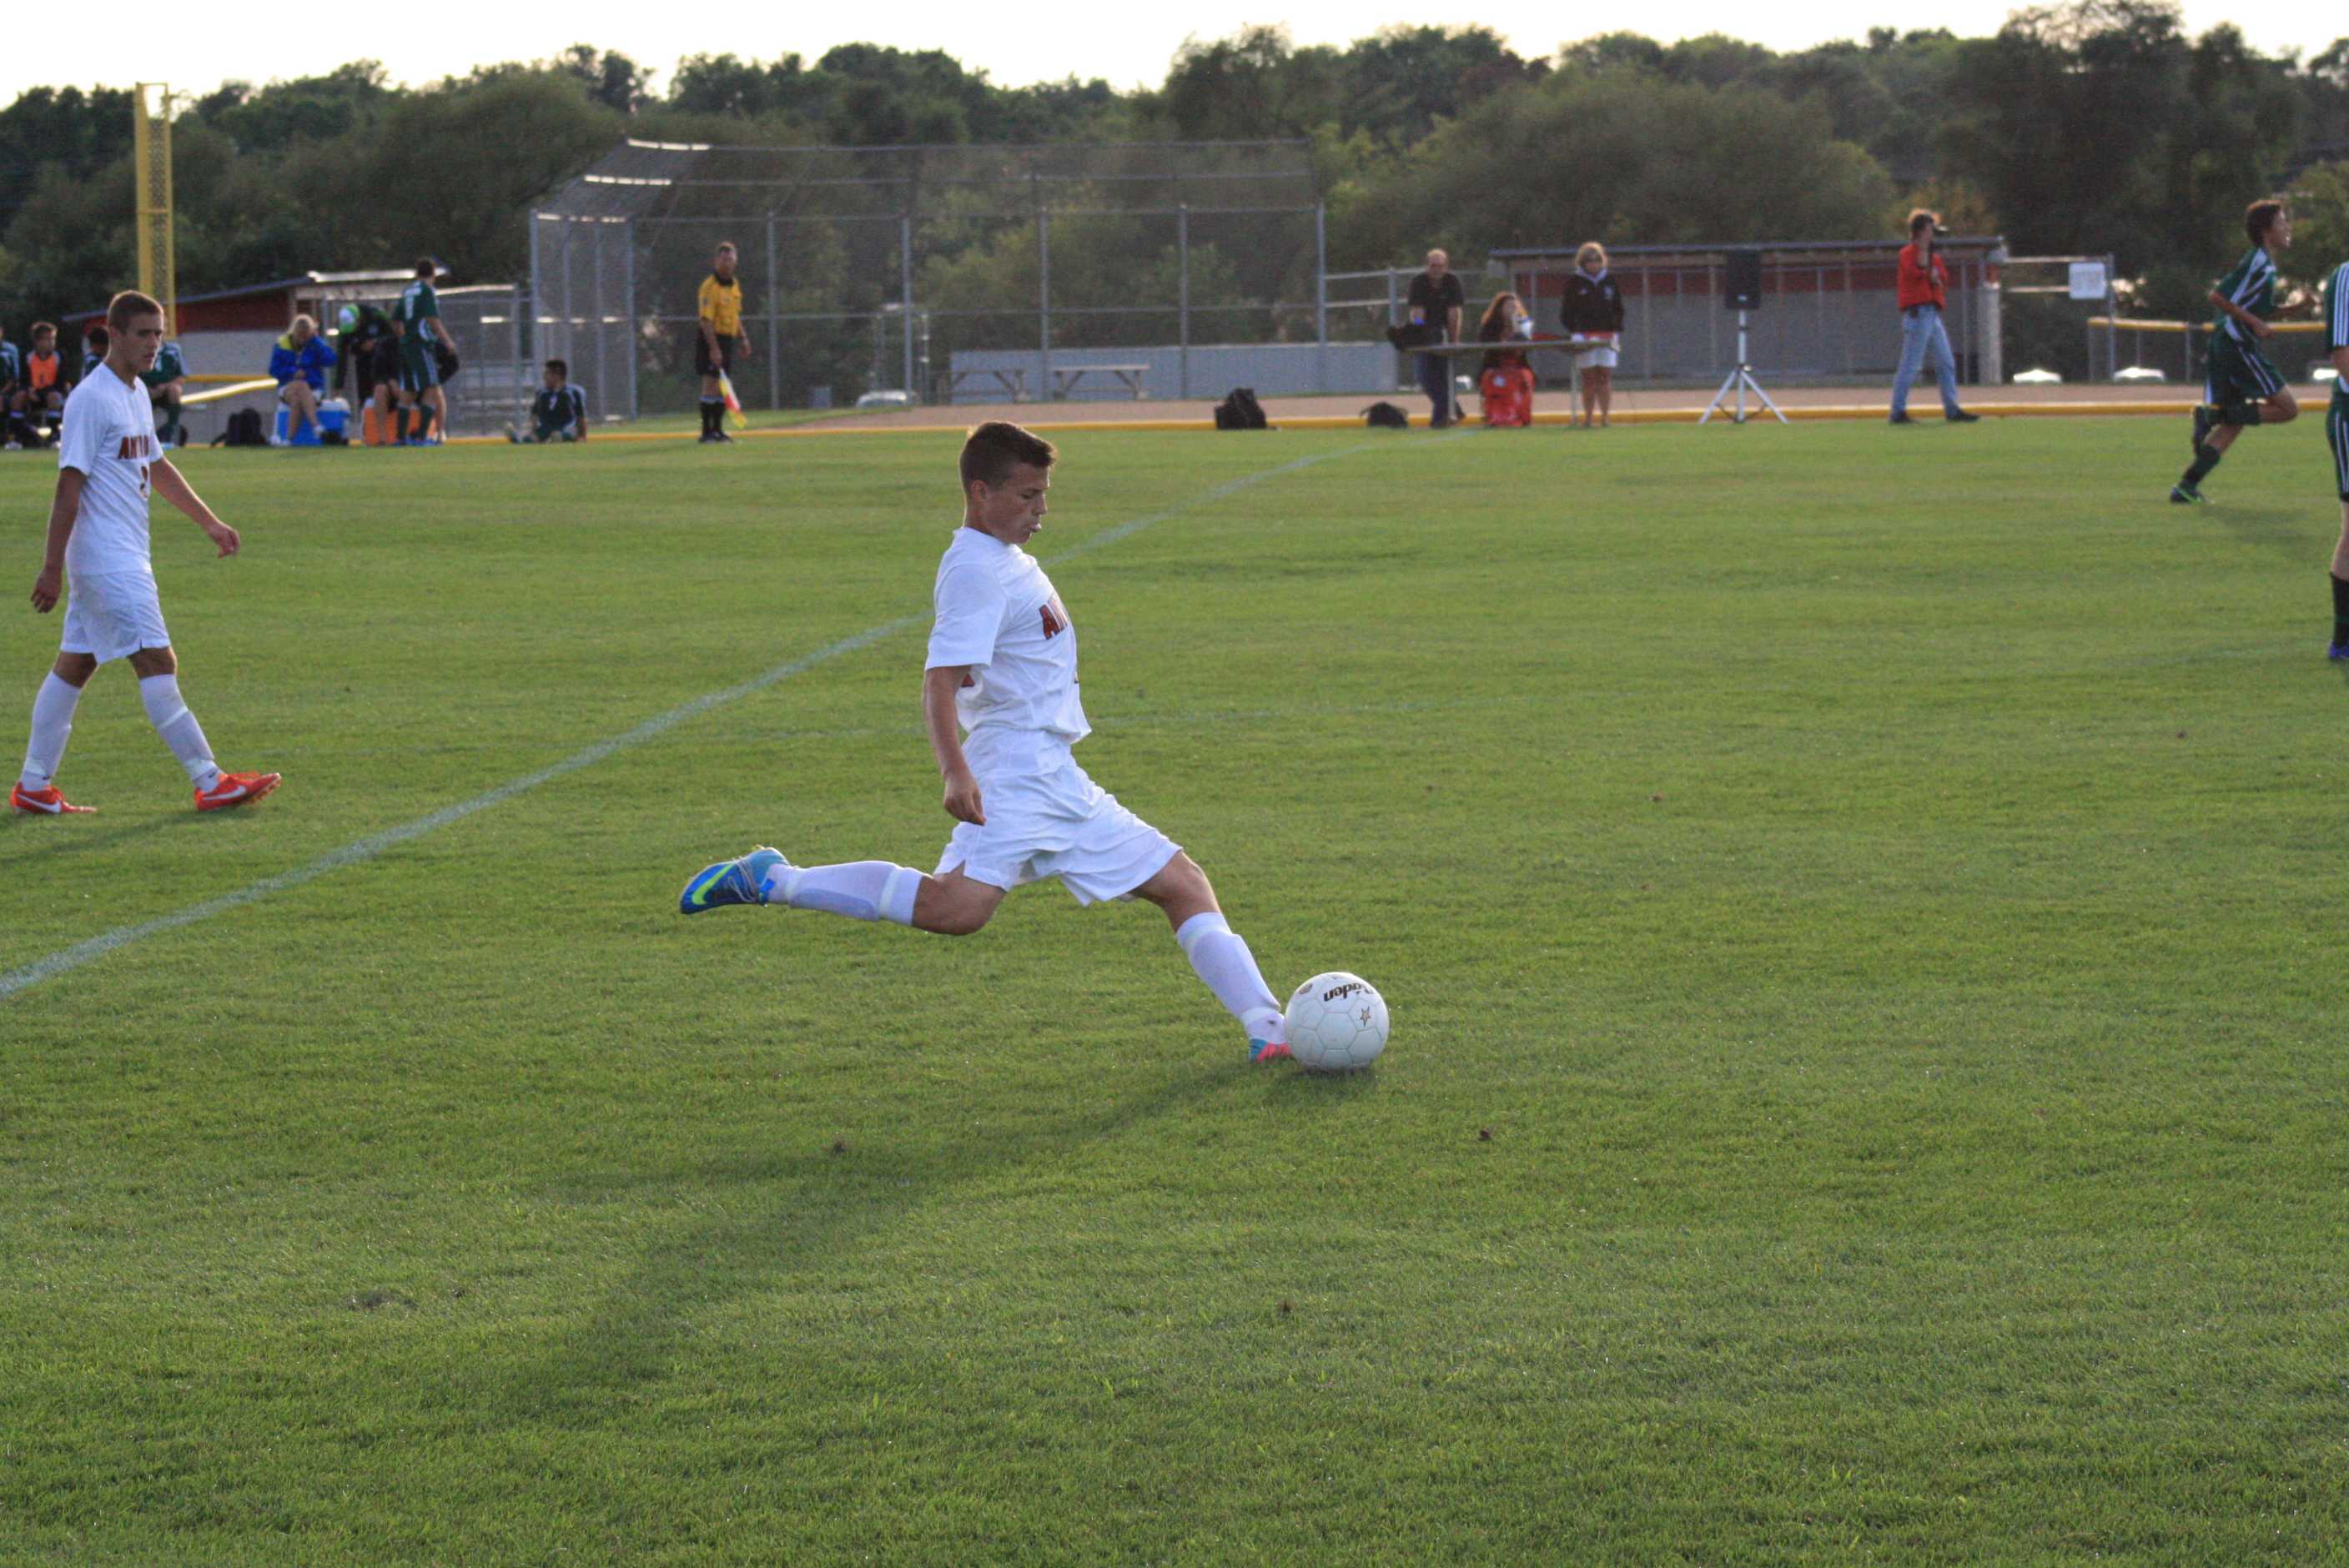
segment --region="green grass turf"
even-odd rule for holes
[[[70,1563],[1360,1561],[2317,1562],[2349,1537],[2349,1161],[2340,981],[2342,674],[2322,661],[2334,510],[2318,425],[2252,433],[2190,511],[2162,500],[2186,455],[2182,420],[1429,435],[1070,436],[1040,555],[1173,511],[1053,570],[1083,639],[1090,770],[1203,862],[1277,987],[1345,966],[1383,987],[1396,1036],[1375,1071],[1341,1081],[1257,1069],[1151,910],[1025,889],[969,941],[763,910],[678,919],[677,888],[706,859],[770,839],[801,858],[934,861],[947,829],[916,710],[922,631],[895,633],[363,861],[131,945],[0,1001],[0,1560]],[[191,454],[186,469],[248,539],[231,562],[160,508],[158,566],[191,703],[229,766],[284,769],[285,789],[254,810],[200,818],[118,667],[89,689],[61,781],[104,815],[0,827],[0,971],[309,863],[926,604],[956,510],[947,436],[574,449]],[[0,621],[11,749],[57,631],[26,608],[50,466],[0,459],[18,576]]]

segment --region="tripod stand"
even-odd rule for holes
[[[1747,420],[1746,397],[1748,391],[1782,423],[1789,422],[1752,375],[1748,356],[1748,312],[1742,307],[1737,314],[1737,362],[1698,422],[1701,426],[1720,410],[1734,390],[1736,397],[1733,421],[1741,425]]]

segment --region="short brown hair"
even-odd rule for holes
[[[55,336],[57,328],[52,324],[45,322],[36,322],[29,328],[30,337],[36,339],[44,335]]]
[[[1921,228],[1930,225],[1938,225],[1940,222],[1939,214],[1928,209],[1919,208],[1911,211],[1908,220],[1908,231],[1913,238]]]
[[[430,279],[438,276],[439,265],[436,260],[429,256],[417,258],[413,267],[414,275],[420,278]]]
[[[2244,219],[2244,229],[2252,244],[2262,245],[2266,234],[2286,210],[2286,203],[2280,200],[2270,198],[2254,201],[2247,208]]]
[[[1014,467],[1023,464],[1048,469],[1057,456],[1054,446],[1023,428],[1009,421],[995,420],[982,423],[970,430],[960,455],[959,472],[966,493],[972,483],[984,483],[992,488],[1006,484]]]
[[[132,320],[144,315],[163,315],[163,310],[160,303],[149,294],[134,290],[119,293],[110,300],[106,315],[106,325],[113,331],[125,331]]]
[[[718,244],[715,253],[738,253],[736,245],[731,242],[722,242]]]

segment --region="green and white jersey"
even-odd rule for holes
[[[392,312],[393,318],[403,325],[409,344],[435,342],[443,335],[437,306],[437,294],[429,281],[419,277],[405,288]]]
[[[2263,247],[2253,247],[2233,269],[2213,285],[2215,291],[2239,307],[2263,320],[2271,315],[2276,268]],[[2215,325],[2239,344],[2250,345],[2256,341],[2251,334],[2233,315],[2222,314]]]
[[[2323,315],[2325,325],[2323,347],[2327,356],[2334,350],[2349,346],[2349,263],[2344,263],[2329,274],[2323,289]],[[2335,408],[2349,409],[2349,387],[2336,379],[2332,395],[2332,403]]]
[[[183,377],[187,374],[181,346],[176,341],[168,340],[162,345],[153,367],[140,374],[140,380],[150,388],[159,387]]]

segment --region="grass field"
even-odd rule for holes
[[[84,1563],[2106,1561],[2313,1563],[2349,1540],[2349,1053],[2343,1049],[2343,675],[2323,660],[2334,510],[2320,426],[2252,433],[2190,512],[2161,499],[2186,454],[2180,420],[1432,435],[1071,436],[1039,542],[1082,636],[1093,776],[1192,850],[1278,988],[1343,966],[1381,985],[1396,1033],[1374,1071],[1341,1080],[1257,1068],[1153,912],[1028,888],[968,941],[769,910],[679,919],[677,889],[705,860],[769,840],[800,858],[934,861],[947,830],[916,707],[932,570],[957,517],[949,436],[189,457],[186,470],[248,541],[230,562],[159,508],[157,564],[190,697],[225,765],[287,775],[261,807],[201,818],[119,667],[92,683],[59,781],[103,815],[0,824],[0,971],[16,976],[92,937],[243,895],[0,996],[0,1561]],[[57,628],[26,607],[51,468],[0,459],[14,547],[0,626],[7,767]]]

